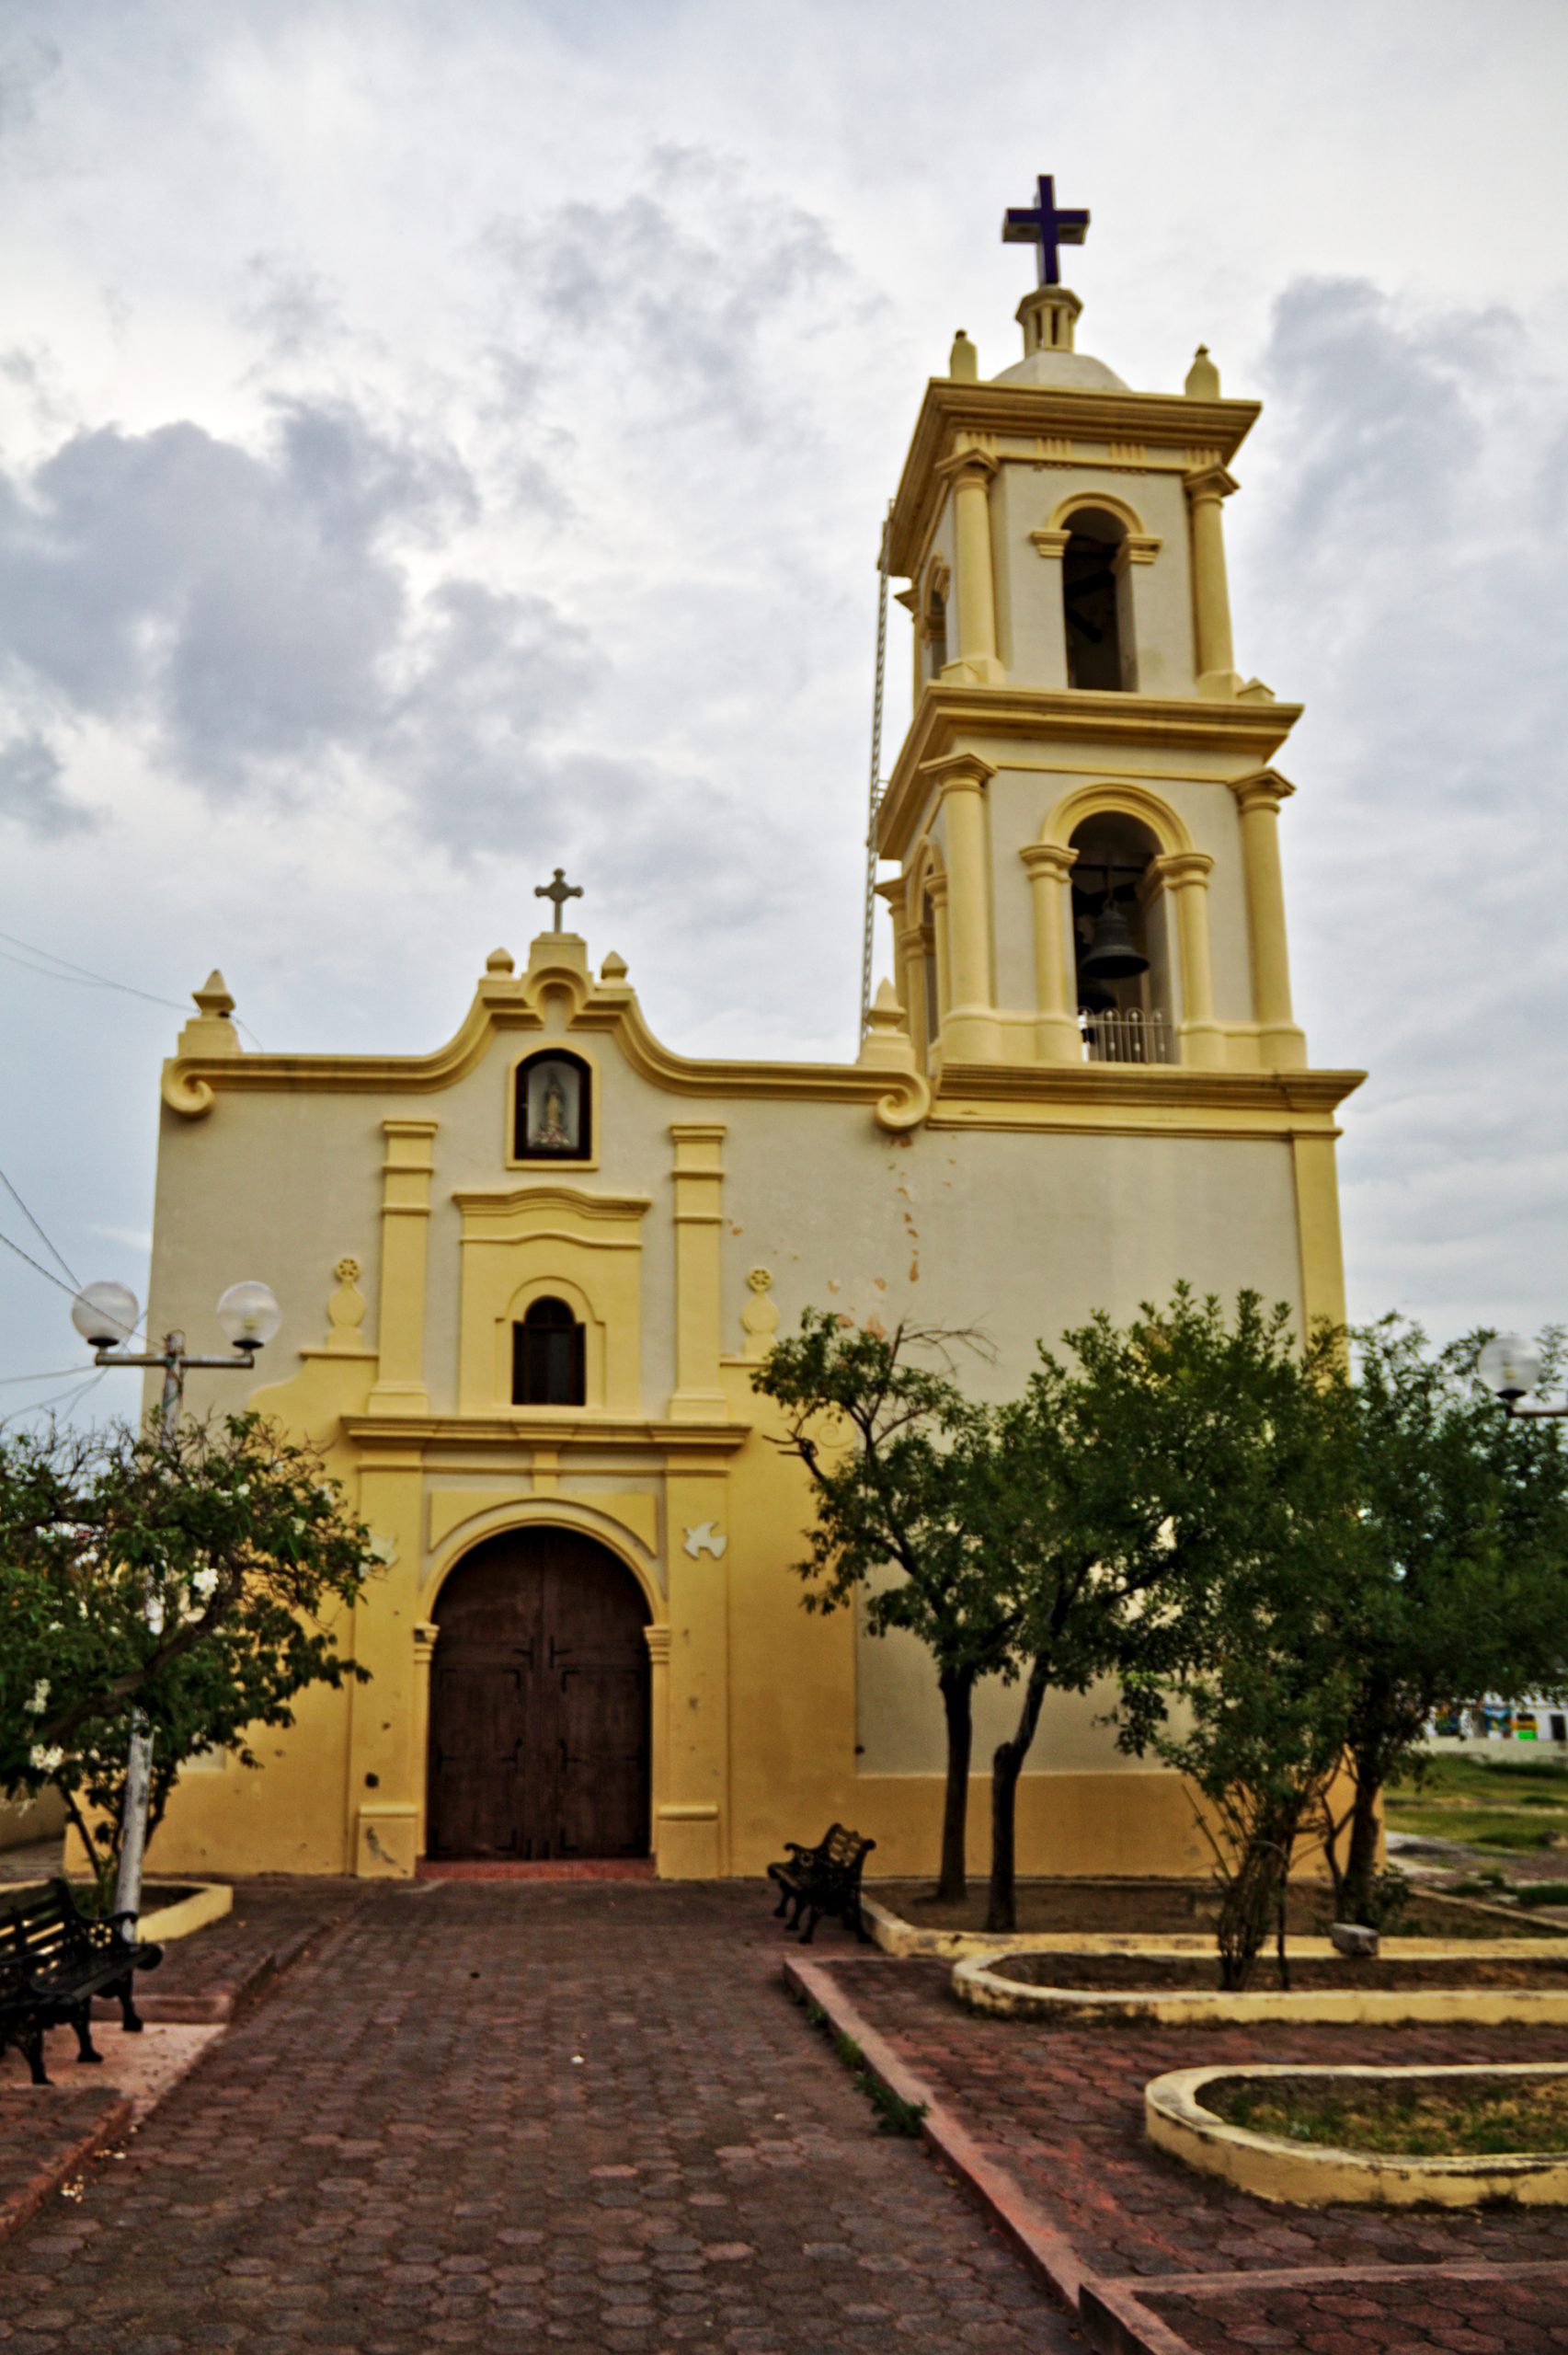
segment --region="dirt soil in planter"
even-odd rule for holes
[[[1236,2127],[1307,2143],[1415,2157],[1494,2156],[1514,2154],[1568,2154],[1568,2078],[1406,2081],[1399,2085],[1347,2084],[1307,2076],[1262,2080],[1230,2079],[1206,2087],[1202,2106]]]
[[[1169,1878],[1065,1878],[1019,1882],[1016,1929],[1023,1933],[1171,1934],[1212,1931],[1217,1920],[1217,1898],[1207,1880]],[[1426,1891],[1413,1891],[1396,1925],[1384,1936],[1505,1938],[1562,1935],[1561,1925],[1507,1918],[1497,1910]],[[976,1880],[964,1905],[937,1904],[928,1883],[914,1881],[867,1883],[866,1893],[913,1926],[945,1931],[980,1931],[985,1926],[986,1893],[983,1880]],[[1332,1898],[1324,1882],[1292,1883],[1288,1926],[1292,1935],[1325,1935],[1333,1914]]]
[[[1356,1988],[1389,1991],[1475,1989],[1568,1989],[1568,1957],[1534,1959],[1521,1954],[1518,1959],[1423,1959],[1384,1956],[1372,1959],[1336,1957],[1316,1960],[1289,1958],[1292,1992]],[[1162,1993],[1213,1991],[1220,1985],[1218,1959],[1209,1957],[1059,1954],[1033,1951],[1009,1955],[987,1965],[1006,1978],[1030,1985],[1103,1992]],[[1281,1985],[1276,1958],[1272,1951],[1258,1959],[1249,1984],[1249,1993],[1277,1989]]]

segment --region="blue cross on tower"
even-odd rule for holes
[[[1037,202],[1030,208],[1009,208],[1003,215],[1002,242],[1033,244],[1037,247],[1040,285],[1060,284],[1059,247],[1063,245],[1083,245],[1090,222],[1088,210],[1059,210],[1055,203],[1053,176],[1042,174],[1037,180]]]

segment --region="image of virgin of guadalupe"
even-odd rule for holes
[[[580,1149],[580,1075],[571,1065],[549,1061],[534,1067],[528,1075],[527,1141],[530,1150],[572,1155]]]

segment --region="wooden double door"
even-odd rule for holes
[[[475,1548],[450,1575],[438,1601],[430,1701],[427,1848],[433,1857],[506,1860],[645,1855],[648,1850],[650,1667],[644,1630],[649,1614],[635,1579],[609,1551],[577,1532],[540,1529],[504,1534]]]

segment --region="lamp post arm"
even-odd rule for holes
[[[1505,1401],[1507,1414],[1512,1418],[1525,1419],[1568,1419],[1568,1399],[1557,1404],[1527,1398]]]

